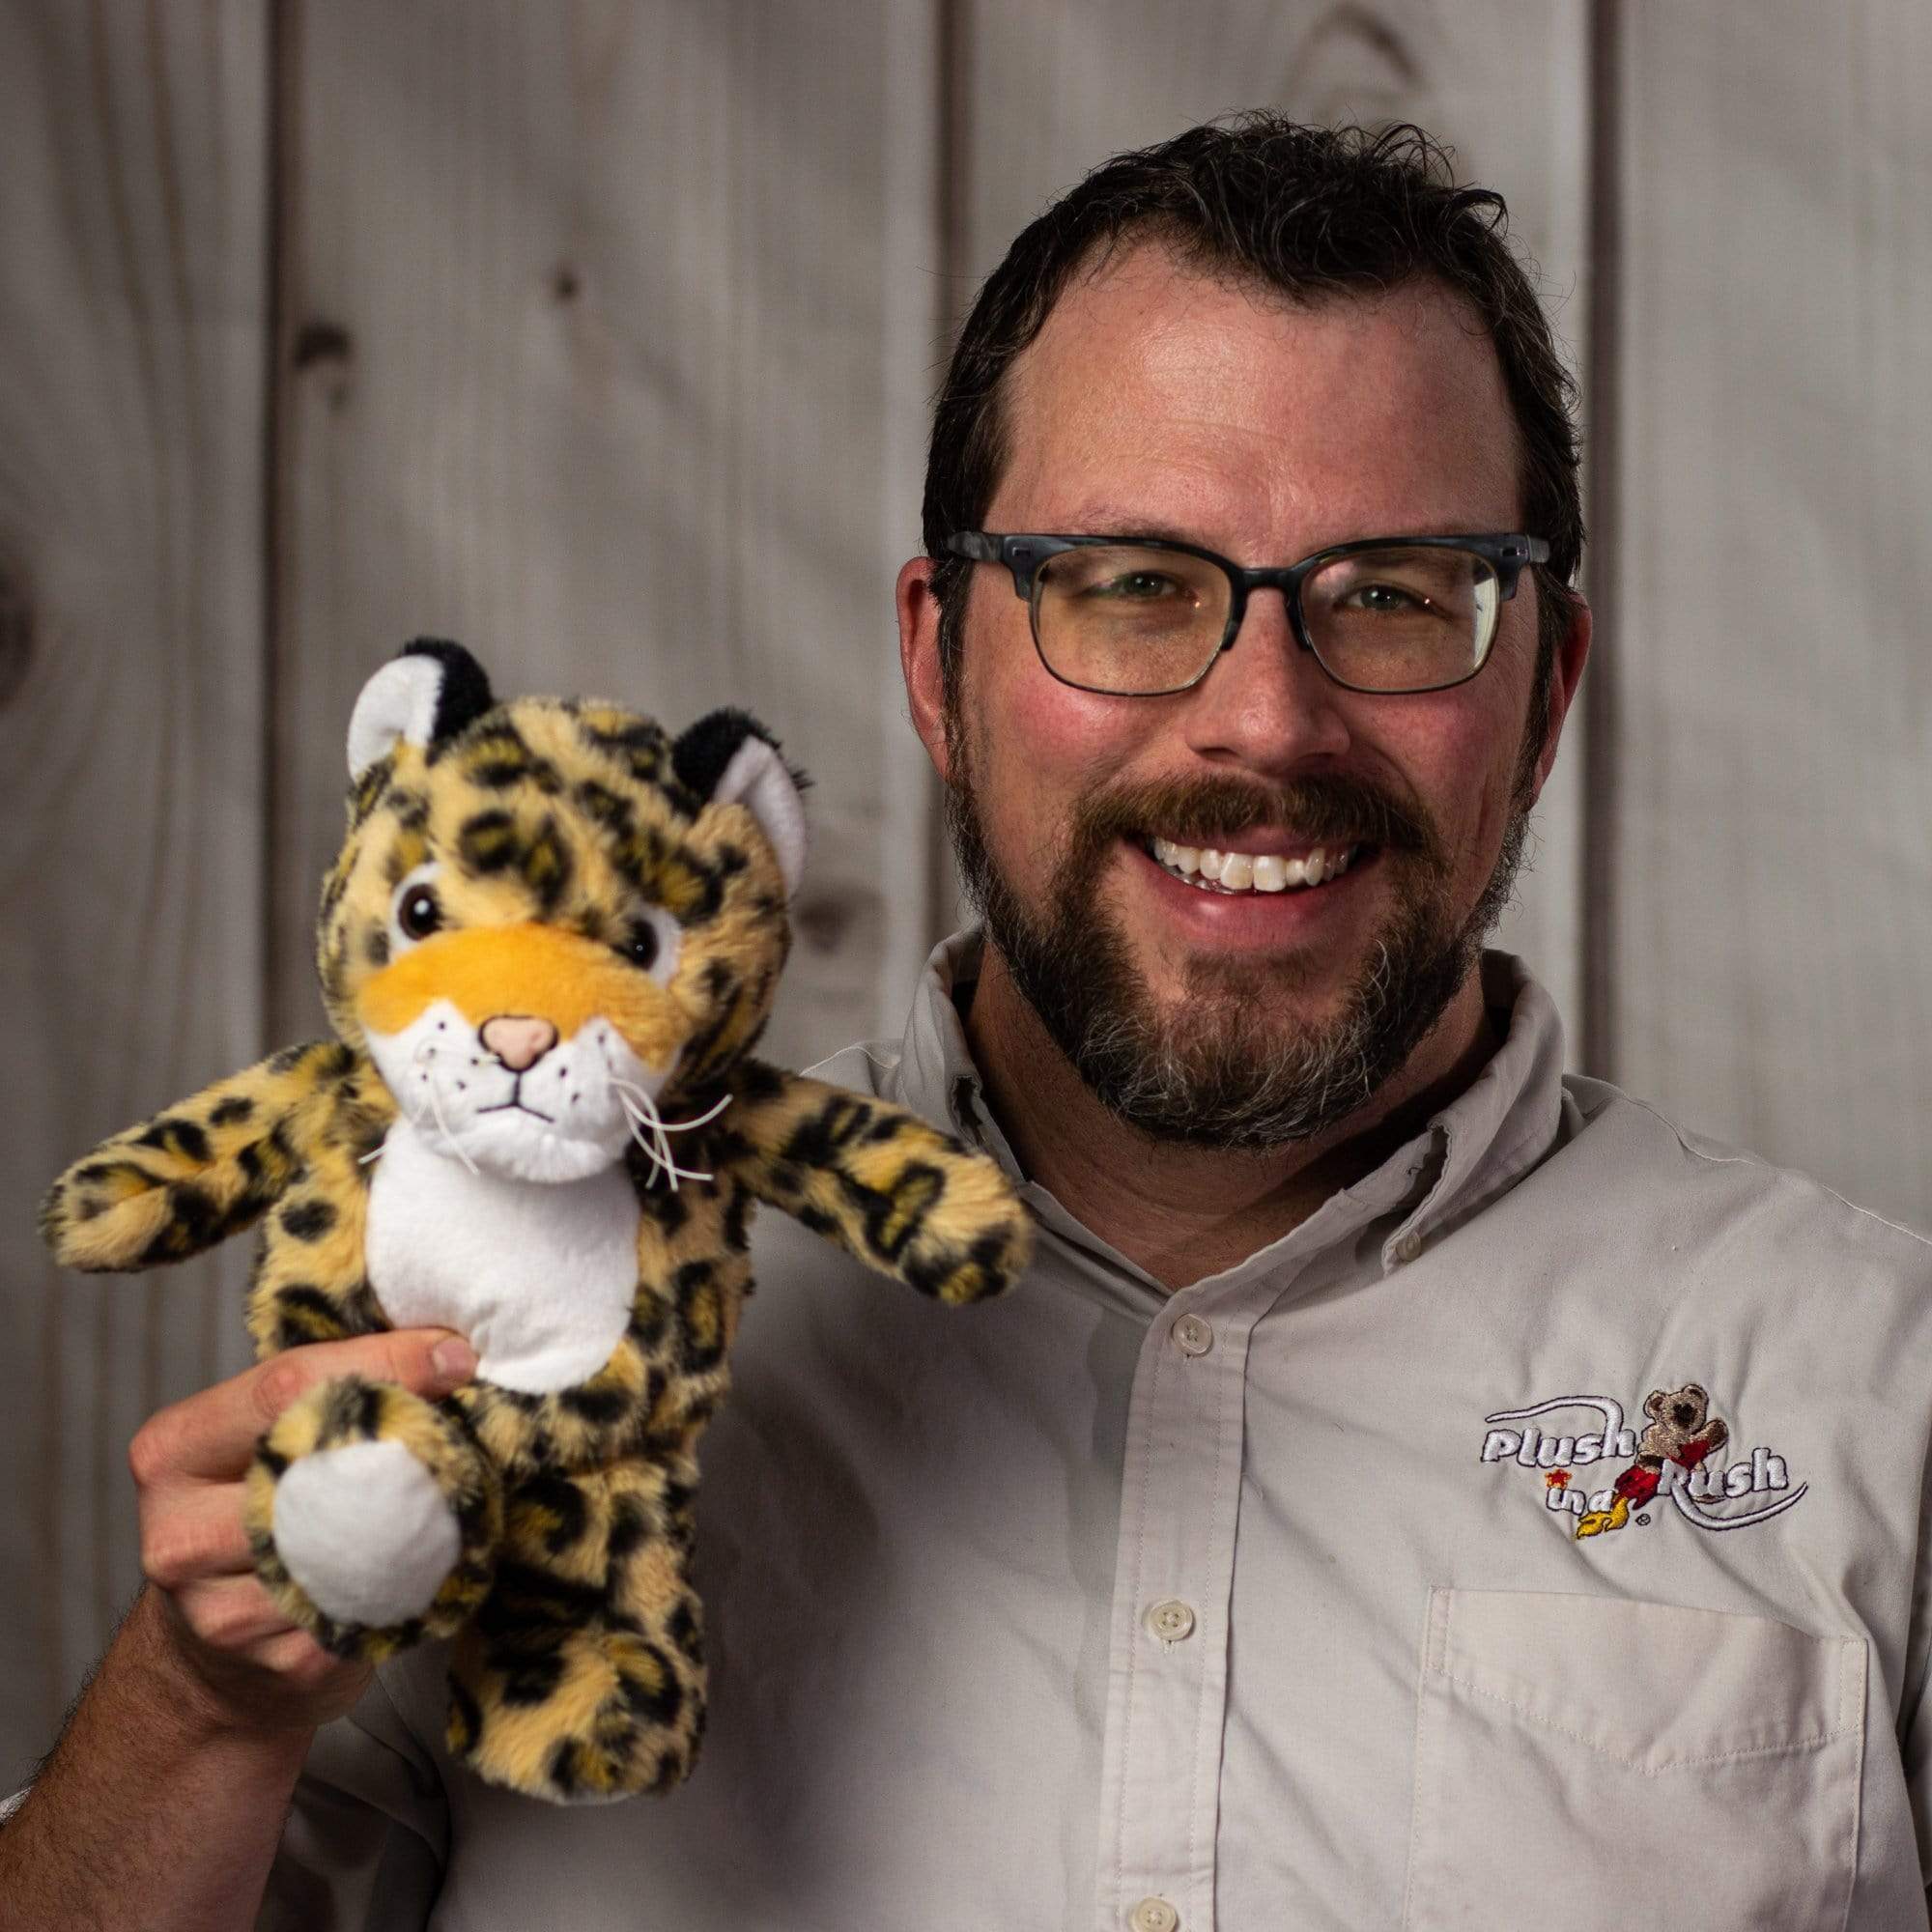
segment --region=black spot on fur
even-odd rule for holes
[[[650,1539],[654,1528],[649,1515],[638,1498],[631,1496],[619,1497],[613,1511],[607,1546],[610,1560],[613,1565],[621,1563]]]
[[[372,924],[365,933],[363,949],[365,960],[373,967],[380,968],[386,966],[390,957],[390,944],[386,929]]]
[[[379,758],[352,781],[348,801],[348,814],[351,834],[362,826],[376,807],[387,787],[394,766],[393,753]]]
[[[627,1331],[642,1353],[648,1356],[656,1351],[664,1340],[669,1318],[668,1306],[658,1295],[640,1293],[634,1306]]]
[[[621,1677],[621,1692],[625,1705],[634,1715],[653,1725],[668,1725],[675,1720],[683,1706],[683,1691],[669,1659],[654,1645],[644,1645],[643,1654],[657,1668],[651,1673],[657,1681],[652,1683],[626,1670]]]
[[[602,1591],[534,1565],[505,1561],[499,1564],[495,1586],[474,1618],[475,1627],[489,1648],[497,1653],[527,1646],[533,1632],[544,1626],[576,1628],[591,1624],[603,1609]],[[506,1514],[514,1514],[515,1497],[507,1499]]]
[[[284,1231],[295,1239],[305,1242],[318,1241],[334,1227],[338,1218],[335,1207],[326,1198],[313,1197],[285,1206],[279,1221]]]
[[[358,1332],[369,1332],[367,1327],[351,1326],[339,1305],[312,1283],[292,1283],[273,1291],[277,1347],[286,1350],[319,1341],[342,1339]]]
[[[633,828],[634,816],[630,803],[595,780],[582,780],[575,788],[575,799],[584,813],[596,823],[620,832],[628,832]]]
[[[385,809],[393,813],[399,825],[406,830],[420,831],[428,824],[430,809],[427,795],[412,787],[393,786],[387,791],[383,802]]]
[[[558,1398],[560,1406],[567,1411],[592,1426],[606,1427],[621,1419],[630,1402],[626,1392],[619,1388],[603,1388],[580,1387],[563,1391]]]
[[[242,1095],[231,1095],[221,1100],[212,1109],[209,1117],[211,1124],[220,1126],[238,1123],[249,1120],[254,1112],[254,1103],[251,1098]]]
[[[164,1116],[154,1122],[131,1144],[173,1152],[199,1165],[207,1165],[212,1157],[212,1150],[204,1129],[194,1122],[177,1116]]]
[[[450,1698],[450,1726],[453,1748],[466,1752],[472,1749],[481,1735],[483,1724],[482,1713],[473,1696],[452,1678],[448,1680]]]
[[[540,1472],[518,1485],[514,1502],[519,1513],[526,1508],[552,1520],[543,1531],[544,1546],[553,1556],[562,1554],[582,1538],[588,1519],[583,1494],[575,1483],[560,1475]]]
[[[817,1110],[796,1122],[782,1149],[781,1157],[810,1169],[825,1169],[835,1166],[839,1150],[861,1139],[872,1117],[872,1110],[857,1097],[837,1095],[829,1097]]]
[[[723,1221],[723,1238],[728,1251],[741,1254],[749,1250],[749,1229],[753,1201],[748,1189],[734,1185],[725,1201]]]
[[[736,1090],[750,1102],[769,1102],[777,1099],[784,1093],[785,1079],[780,1070],[762,1062],[748,1060],[740,1064],[733,1080]]]
[[[548,1649],[508,1655],[499,1654],[497,1660],[501,1668],[500,1694],[505,1705],[528,1707],[545,1703],[554,1695],[562,1678],[564,1662],[559,1649]]]
[[[171,1185],[168,1190],[170,1218],[150,1242],[137,1264],[143,1267],[162,1264],[199,1253],[228,1233],[228,1226],[213,1199],[201,1189],[186,1182]]]
[[[519,844],[515,823],[508,811],[492,810],[474,814],[464,823],[458,838],[458,854],[465,867],[473,873],[486,876],[500,872],[517,863]]]
[[[890,1190],[867,1190],[847,1175],[839,1178],[847,1196],[863,1207],[867,1240],[874,1252],[895,1264],[927,1219],[931,1209],[944,1191],[946,1179],[940,1169],[923,1162],[912,1162],[896,1177]]]
[[[554,820],[547,816],[536,833],[526,844],[521,855],[521,868],[524,879],[546,917],[554,911],[570,882],[573,869],[568,848]]]
[[[689,1603],[681,1600],[667,1622],[665,1634],[677,1650],[695,1664],[702,1665],[703,1652],[701,1630],[697,1618]]]
[[[671,1284],[680,1316],[681,1365],[688,1374],[702,1375],[717,1367],[724,1355],[724,1305],[715,1283],[713,1262],[696,1259],[677,1268]]]

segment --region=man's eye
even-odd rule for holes
[[[400,930],[411,940],[421,940],[440,928],[442,923],[442,912],[437,895],[429,887],[420,885],[412,888],[403,895],[397,911],[397,921]]]
[[[1123,602],[1150,602],[1183,588],[1173,579],[1155,572],[1138,571],[1096,582],[1091,589],[1090,594]]]
[[[1392,613],[1409,610],[1425,611],[1431,608],[1429,600],[1398,586],[1382,583],[1370,583],[1359,586],[1347,601],[1353,601],[1361,608],[1369,611]]]

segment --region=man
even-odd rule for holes
[[[440,1657],[412,1654],[364,1683],[274,1625],[247,1577],[232,1486],[263,1417],[355,1354],[422,1387],[435,1378],[422,1334],[302,1351],[157,1417],[135,1445],[153,1578],[0,1853],[18,1921],[234,1925],[281,1925],[1222,1928],[1631,1922],[1667,1901],[1717,1926],[1924,1926],[1926,1338],[1928,1245],[1806,1180],[1685,1132],[1604,1084],[1564,1076],[1558,1017],[1520,961],[1484,949],[1589,652],[1568,385],[1489,197],[1455,191],[1420,136],[1315,133],[1258,115],[1109,163],[1027,230],[968,320],[935,419],[925,540],[896,586],[906,689],[986,924],[935,953],[901,1043],[851,1049],[821,1072],[914,1104],[997,1154],[1040,1218],[1039,1259],[1012,1296],[961,1318],[888,1294],[777,1215],[758,1223],[760,1295],[738,1342],[735,1396],[707,1437],[699,1552],[716,1701],[698,1774],[669,1801],[553,1812],[467,1779],[442,1754]]]

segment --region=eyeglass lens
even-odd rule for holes
[[[1151,695],[1181,689],[1197,680],[1222,644],[1232,599],[1232,582],[1216,563],[1185,553],[1123,545],[1082,547],[1046,558],[1034,582],[1033,623],[1042,655],[1056,674],[1079,686],[1122,695]],[[1451,548],[1392,546],[1335,557],[1303,579],[1299,597],[1310,639],[1324,668],[1343,683],[1375,692],[1426,689],[1461,681],[1480,666],[1493,637],[1499,609],[1497,573],[1484,557]]]

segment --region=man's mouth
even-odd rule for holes
[[[1364,857],[1372,857],[1378,848],[1363,842],[1318,845],[1299,857],[1270,852],[1226,852],[1214,847],[1197,847],[1156,837],[1141,839],[1142,848],[1167,872],[1201,891],[1236,895],[1315,890],[1338,877]]]

